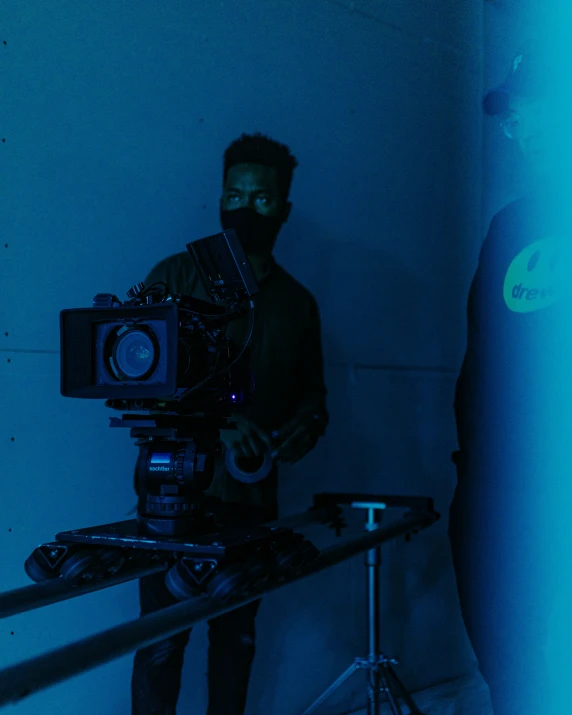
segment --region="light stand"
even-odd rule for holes
[[[366,552],[365,562],[367,574],[367,585],[368,633],[369,653],[366,658],[355,658],[353,663],[347,669],[302,715],[311,715],[339,688],[358,670],[367,671],[368,695],[367,715],[381,715],[382,692],[386,694],[393,715],[404,715],[399,698],[408,706],[410,715],[423,715],[400,680],[392,667],[398,661],[386,657],[380,650],[379,570],[381,563],[381,544]],[[380,512],[387,507],[385,502],[351,502],[352,508],[364,509],[367,513],[365,527],[367,533],[379,528]]]

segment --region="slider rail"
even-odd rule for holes
[[[130,567],[111,578],[75,586],[69,585],[61,576],[53,580],[31,585],[0,594],[0,618],[4,618],[57,603],[134,580],[165,571],[170,567],[166,561],[153,566]]]
[[[0,706],[18,702],[28,696],[141,648],[151,645],[199,623],[224,614],[289,584],[325,570],[375,546],[430,526],[437,520],[438,514],[421,512],[406,520],[401,520],[384,528],[378,528],[360,537],[323,550],[315,561],[300,574],[277,583],[271,583],[252,591],[249,595],[229,602],[218,602],[207,597],[189,600],[128,622],[12,666],[0,671]],[[375,501],[380,502],[379,497],[374,497]]]

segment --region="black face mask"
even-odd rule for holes
[[[284,221],[282,217],[276,217],[264,216],[246,206],[232,211],[220,210],[220,219],[223,230],[234,229],[243,248],[247,254],[258,255],[271,253],[278,234]]]

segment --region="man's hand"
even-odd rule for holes
[[[234,451],[237,457],[254,457],[261,456],[264,452],[272,450],[272,443],[270,437],[250,420],[243,415],[239,415],[235,418],[236,424],[236,429],[228,430],[221,430],[221,440],[227,449]]]
[[[309,453],[315,446],[321,433],[321,431],[318,421],[313,414],[306,413],[294,419],[285,425],[277,434],[274,441],[275,447],[273,455],[277,460],[292,464],[296,463]]]

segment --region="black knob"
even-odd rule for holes
[[[115,295],[111,294],[97,294],[93,300],[93,308],[103,308],[120,307],[121,303]]]
[[[140,282],[131,287],[127,292],[127,296],[131,299],[133,299],[140,295],[142,291],[143,291],[145,287],[144,283]]]
[[[184,482],[185,472],[185,460],[186,450],[182,449],[177,452],[175,459],[174,465],[175,469],[175,473],[177,481],[182,484]]]

